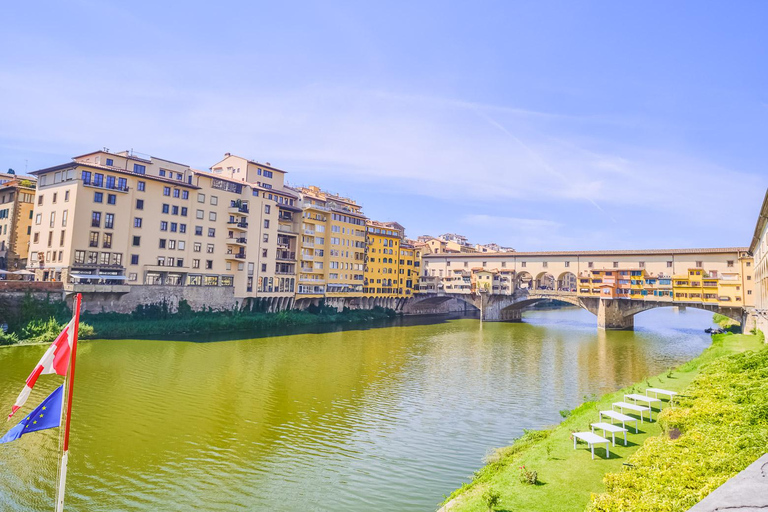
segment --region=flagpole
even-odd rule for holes
[[[77,293],[75,299],[75,314],[73,340],[71,352],[69,372],[67,379],[67,408],[64,432],[63,451],[61,459],[60,474],[56,503],[56,512],[63,512],[67,469],[70,427],[73,392],[76,355],[79,327],[79,323],[81,304],[81,294]]]

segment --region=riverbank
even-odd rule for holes
[[[98,314],[83,314],[81,320],[80,339],[125,339],[155,337],[169,337],[182,335],[239,332],[253,336],[261,332],[290,327],[337,324],[353,325],[358,323],[367,325],[396,317],[394,310],[378,307],[368,310],[346,310],[339,312],[331,308],[324,307],[309,311],[290,310],[273,313],[230,311],[207,311],[195,312],[183,309],[173,314],[160,307],[139,309],[131,314],[102,313]],[[52,341],[69,319],[51,317],[45,321],[31,321],[8,335],[0,335],[0,345],[28,344]]]
[[[723,407],[733,409],[727,400],[729,385],[743,388],[751,383],[744,372],[725,370],[752,365],[762,372],[763,386],[768,388],[768,376],[762,361],[768,358],[768,351],[760,335],[715,335],[711,346],[699,356],[676,369],[583,404],[573,410],[561,424],[553,428],[527,432],[511,446],[499,449],[488,458],[486,466],[476,472],[473,479],[449,496],[441,510],[447,512],[488,511],[486,500],[489,494],[499,494],[496,510],[557,511],[612,510],[630,510],[629,505],[642,507],[648,490],[663,502],[641,510],[686,510],[701,497],[697,492],[705,495],[752,461],[745,461],[753,452],[764,448],[768,434],[768,411],[756,404],[756,421],[762,421],[761,434],[743,438],[738,449],[747,455],[736,455],[736,445],[720,439],[719,451],[732,459],[733,463],[707,468],[707,475],[690,474],[697,458],[683,450],[676,450],[673,457],[668,445],[675,442],[661,436],[663,429],[678,428],[682,433],[680,440],[695,445],[699,440],[696,427],[722,412],[699,398],[708,392],[719,398]],[[622,400],[625,393],[642,392],[648,387],[658,387],[681,392],[694,398],[681,398],[675,408],[663,411],[659,421],[642,423],[638,435],[631,426],[626,447],[617,439],[616,447],[611,447],[611,457],[606,459],[602,448],[595,448],[596,459],[592,461],[586,445],[580,444],[578,450],[573,449],[572,432],[590,430],[589,424],[598,421],[598,411],[612,408],[610,403]],[[667,481],[663,486],[658,480],[678,473],[677,481],[697,476],[702,485],[674,486]],[[526,472],[535,472],[538,481],[535,486],[523,482]],[[757,351],[744,361],[733,355],[748,351]],[[704,382],[718,382],[717,390]],[[607,492],[596,499],[592,505],[592,495]],[[655,470],[660,465],[665,467],[665,473]]]

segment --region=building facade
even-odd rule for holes
[[[754,258],[754,301],[755,309],[753,317],[757,328],[768,334],[768,191],[767,191],[759,213],[758,218],[749,250]]]
[[[0,270],[11,272],[17,272],[25,269],[27,265],[35,196],[35,179],[28,177],[18,177],[13,174],[7,174],[3,173],[0,185]],[[4,274],[0,278],[13,276],[17,278],[21,276],[10,274]]]

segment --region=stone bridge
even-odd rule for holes
[[[726,307],[716,304],[693,302],[645,300],[617,298],[611,299],[579,296],[576,292],[554,290],[519,289],[511,294],[472,293],[423,293],[414,297],[408,307],[408,313],[436,312],[440,306],[452,300],[463,302],[479,312],[483,321],[521,321],[523,308],[544,300],[554,300],[580,307],[597,316],[597,325],[599,329],[620,330],[630,330],[634,328],[634,316],[645,311],[662,307],[688,307],[722,314],[744,325],[746,310],[742,307]]]

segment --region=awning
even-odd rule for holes
[[[94,274],[70,274],[70,277],[80,279],[98,279],[119,280],[123,280],[127,279],[126,276],[118,275]]]
[[[12,273],[20,275],[35,275],[35,273],[28,270],[20,270]]]

